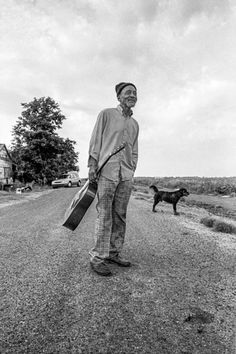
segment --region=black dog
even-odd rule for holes
[[[176,210],[176,206],[180,198],[184,196],[188,196],[190,194],[189,193],[185,188],[181,188],[177,190],[173,191],[164,191],[158,190],[158,188],[154,185],[152,185],[149,187],[153,189],[155,193],[154,196],[154,201],[152,211],[155,212],[156,212],[155,207],[160,201],[164,201],[173,205],[174,215],[178,215],[177,211]]]

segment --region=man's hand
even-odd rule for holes
[[[91,156],[89,156],[89,160],[88,164],[89,168],[89,174],[88,172],[89,181],[91,182],[96,181],[97,177],[97,171],[98,167],[97,166],[98,164],[96,160]]]
[[[95,166],[90,166],[89,169],[89,181],[92,182],[96,180],[97,178],[97,167]]]

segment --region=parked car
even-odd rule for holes
[[[72,171],[62,175],[58,178],[57,179],[52,181],[52,188],[65,187],[79,186],[81,185],[81,181],[78,172],[74,171]]]

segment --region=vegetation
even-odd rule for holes
[[[201,219],[200,222],[201,223],[208,227],[213,228],[214,232],[215,231],[232,234],[232,233],[236,233],[236,228],[232,225],[229,223],[222,221],[216,219],[211,217],[205,217]]]
[[[213,227],[215,220],[214,218],[209,217],[205,217],[201,219],[200,222],[206,226],[209,227]]]
[[[26,182],[36,180],[47,181],[48,184],[57,176],[69,170],[78,170],[76,164],[78,160],[78,154],[74,149],[76,143],[68,138],[64,139],[57,134],[56,130],[61,128],[63,122],[66,118],[61,112],[58,104],[50,97],[43,97],[38,99],[34,98],[32,102],[26,103],[22,103],[23,110],[13,129],[13,139],[11,149],[11,153],[17,166],[17,178]]]
[[[156,185],[160,188],[169,188],[173,189],[182,187],[187,188],[190,193],[199,194],[229,195],[236,196],[236,177],[199,177],[161,177],[160,178],[156,177],[135,177],[135,183],[139,185],[148,186],[152,184]]]

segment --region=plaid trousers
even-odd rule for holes
[[[111,258],[120,253],[123,247],[125,237],[126,225],[126,218],[127,208],[132,189],[132,180],[120,181],[111,181],[101,175],[98,182],[97,196],[98,200],[96,205],[97,213],[97,217],[95,225],[95,247],[89,252],[91,261],[94,265],[100,262],[107,258]]]

